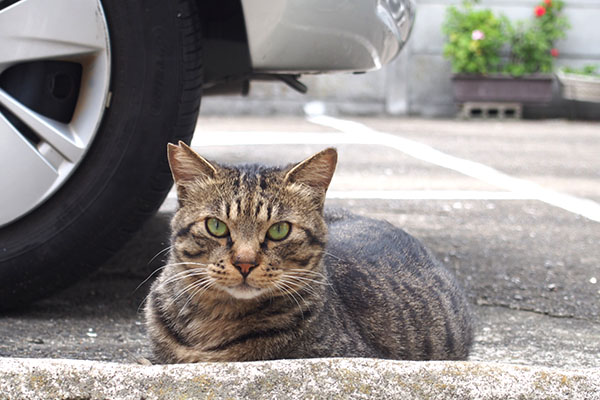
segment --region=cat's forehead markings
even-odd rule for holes
[[[225,201],[226,205],[225,209],[227,218],[230,220],[236,220],[240,213],[241,207],[239,198],[235,198],[237,199],[231,199],[230,201],[226,200]]]
[[[221,204],[220,211],[225,218],[230,221],[237,221],[244,220],[247,222],[251,221],[256,223],[269,221],[274,212],[277,208],[270,200],[260,193],[254,192],[256,193],[250,193],[246,196],[240,195],[229,200],[225,199]]]
[[[223,200],[223,205],[220,209],[225,210],[225,214],[228,219],[231,219],[231,205],[229,201],[225,200]]]
[[[240,171],[239,175],[239,179],[242,184],[247,184],[247,176],[245,172],[244,171]]]
[[[263,207],[263,203],[262,199],[259,199],[255,208],[255,210],[254,217],[257,218],[261,212]]]
[[[245,196],[240,194],[232,200],[229,209],[229,213],[228,217],[232,220],[238,220],[242,218],[248,214],[249,208],[251,202],[248,196]]]
[[[254,209],[254,219],[262,221],[269,221],[272,211],[272,204],[271,204],[262,197],[257,200]]]
[[[242,211],[244,198],[238,197],[235,202],[236,204],[236,208],[235,206],[236,212],[236,216],[238,217],[242,215]]]
[[[259,175],[258,176],[258,185],[261,190],[266,190],[268,182],[267,181],[267,177],[263,174]]]

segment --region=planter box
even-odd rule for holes
[[[515,77],[503,75],[466,75],[460,74],[452,77],[455,100],[460,103],[471,102],[504,102],[527,103],[546,103],[552,100],[553,94],[552,89],[553,79],[553,75],[539,74],[520,77]]]
[[[591,76],[587,76],[560,72],[557,75],[561,84],[562,90],[562,94],[565,99],[592,102],[600,102],[600,78]]]

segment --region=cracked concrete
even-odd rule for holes
[[[470,360],[477,361],[487,361],[494,360],[532,366],[540,365],[564,368],[600,368],[600,325],[583,319],[563,318],[556,318],[547,316],[542,313],[518,310],[502,307],[475,307],[479,325]]]
[[[511,304],[505,304],[481,303],[477,303],[478,306],[485,307],[495,307],[504,308],[509,310],[513,310],[541,315],[552,318],[563,319],[571,319],[584,321],[591,322],[595,322],[593,319],[572,315],[554,314],[550,312],[537,309],[531,309],[524,307],[516,307]]]
[[[239,399],[416,399],[450,398],[463,399],[593,399],[600,391],[600,370],[575,369],[566,371],[559,369],[470,362],[410,362],[361,359],[334,359],[286,360],[246,363],[206,363],[191,365],[153,366],[147,367],[128,364],[100,363],[86,361],[58,360],[47,361],[16,359],[4,359],[0,371],[0,398],[36,399],[41,398],[82,399],[161,399],[165,398],[204,399],[224,398]]]

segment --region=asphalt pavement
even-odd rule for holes
[[[470,362],[557,369],[563,373],[589,367],[597,376],[600,363],[600,123],[557,121],[474,121],[328,117],[316,115],[311,118],[201,118],[192,145],[204,157],[222,162],[284,164],[301,159],[331,144],[339,149],[339,164],[329,192],[328,205],[345,207],[357,213],[387,220],[419,238],[455,274],[466,289],[477,318],[477,334]],[[160,268],[168,242],[168,222],[177,204],[172,192],[159,211],[124,249],[92,276],[61,293],[37,303],[25,310],[0,316],[0,357],[96,360],[136,365],[148,355],[141,308],[155,269]]]

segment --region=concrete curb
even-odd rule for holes
[[[0,398],[13,399],[159,399],[163,398],[304,399],[371,399],[375,398],[414,399],[451,398],[470,399],[600,399],[600,369],[564,369],[475,362],[414,362],[361,359],[331,359],[285,360],[245,363],[211,363],[159,366],[149,366],[72,360],[0,358]]]

